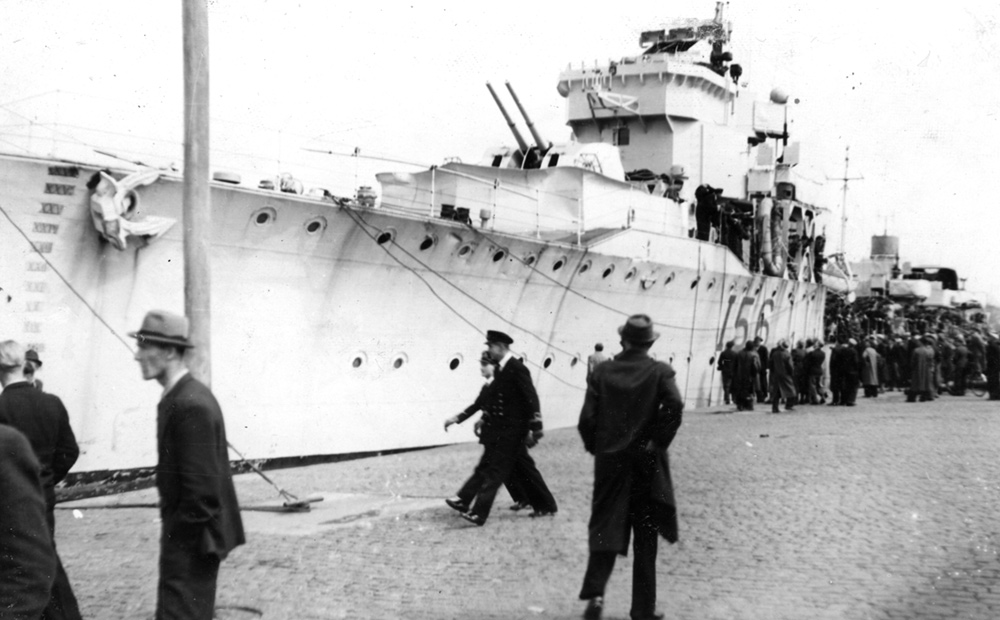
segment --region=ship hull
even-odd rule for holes
[[[477,365],[486,329],[501,329],[515,338],[514,352],[525,358],[540,395],[546,427],[575,426],[585,388],[586,358],[598,341],[617,351],[617,329],[632,312],[652,315],[662,335],[651,353],[672,364],[689,408],[721,401],[721,382],[715,361],[725,342],[761,336],[768,343],[823,335],[823,286],[751,274],[721,247],[686,239],[673,239],[673,250],[652,255],[614,250],[635,241],[610,242],[596,248],[499,233],[430,217],[348,205],[296,195],[215,184],[212,189],[211,280],[212,386],[224,410],[230,441],[250,458],[259,459],[381,451],[474,440],[469,424],[445,434],[441,422],[472,402],[481,382]],[[0,288],[0,335],[39,349],[44,365],[39,376],[65,403],[83,453],[75,471],[137,468],[155,464],[155,410],[161,386],[141,380],[128,332],[137,328],[150,308],[183,312],[183,237],[180,223],[147,245],[132,237],[124,252],[103,241],[92,226],[87,182],[95,167],[15,157],[0,157]],[[138,213],[181,219],[182,183],[166,176],[139,191]]]

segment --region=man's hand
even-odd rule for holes
[[[474,427],[474,433],[477,437],[481,435],[482,428],[484,423],[482,419],[480,419],[475,422]]]
[[[458,422],[458,416],[454,416],[452,417],[447,419],[444,423],[444,429],[447,433],[449,426],[459,423]]]

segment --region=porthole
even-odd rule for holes
[[[641,279],[641,284],[643,289],[647,290],[651,288],[656,284],[657,280],[654,274],[651,274]]]
[[[759,287],[755,290],[754,295],[756,296],[760,293],[761,289],[761,287]]]
[[[376,240],[379,245],[383,245],[391,241],[395,238],[396,232],[393,228],[389,228],[379,234],[376,238]]]
[[[391,364],[393,369],[399,369],[408,362],[408,356],[404,353],[397,353],[393,358]]]
[[[252,218],[256,225],[265,225],[270,223],[276,219],[276,210],[270,207],[266,207],[255,212]]]
[[[427,235],[424,239],[419,246],[420,251],[425,251],[435,246],[437,241],[436,236],[432,235]]]
[[[772,298],[776,296],[778,291],[776,290],[774,290],[771,295]]]
[[[710,366],[713,366],[716,358],[714,356],[710,358],[709,363]]]
[[[530,267],[534,264],[536,260],[536,256],[533,254],[528,253],[530,254],[525,255],[525,256],[523,260],[524,264]]]
[[[716,281],[713,277],[713,280],[710,281],[706,288],[708,290],[712,289],[713,288]]]
[[[736,282],[731,283],[731,284],[729,288],[730,292],[734,291],[736,287]]]
[[[327,222],[325,218],[321,217],[317,217],[310,220],[306,222],[305,227],[306,231],[310,234],[314,234],[320,232],[326,228]]]
[[[461,364],[464,358],[459,354],[455,354],[457,355],[453,356],[449,363],[449,368],[453,371],[457,369]]]
[[[633,279],[637,272],[635,268],[631,268],[626,274],[623,281],[628,282],[632,280],[630,279]]]
[[[365,365],[367,361],[367,355],[363,352],[356,352],[352,358],[351,365],[353,369],[359,369]]]
[[[693,289],[695,288],[700,281],[700,276],[699,276],[691,283],[690,288]]]
[[[552,270],[554,271],[558,271],[565,264],[566,258],[564,257],[559,257],[561,258],[557,259],[553,265]]]
[[[576,366],[580,361],[580,355],[578,354],[572,358],[570,362],[570,366],[571,368]]]
[[[665,282],[665,286],[671,283],[675,277],[675,274],[676,273],[672,272],[666,277]]]
[[[605,269],[602,275],[603,278],[606,278],[610,276],[615,270],[615,265],[613,264],[609,264]]]
[[[469,255],[472,251],[471,245],[467,244],[460,247],[458,251],[458,256],[463,257]]]
[[[587,260],[580,265],[578,269],[578,273],[582,274],[588,272],[592,264],[591,260]]]
[[[502,250],[499,250],[494,253],[492,258],[493,262],[499,262],[503,260],[506,256],[506,252]]]
[[[552,355],[548,355],[543,361],[542,365],[544,369],[548,369],[550,367],[554,360],[554,356]]]

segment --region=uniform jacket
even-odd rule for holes
[[[54,488],[57,483],[63,480],[79,456],[79,449],[69,422],[68,414],[61,400],[54,395],[42,392],[25,381],[9,384],[0,394],[0,424],[6,424],[20,431],[29,441],[41,466],[41,482],[48,506],[53,507],[55,501]]]
[[[529,431],[542,431],[542,424],[539,399],[528,370],[519,359],[511,357],[502,369],[497,369],[489,395],[493,403],[488,416],[488,424],[493,431],[503,434],[511,434],[516,433],[524,435]]]
[[[156,485],[160,493],[163,539],[194,553],[214,555],[222,559],[235,547],[246,542],[229,464],[224,421],[220,407],[209,389],[189,375],[184,375],[158,404],[158,445],[159,459],[156,471]]]
[[[676,508],[666,451],[681,424],[683,403],[674,379],[675,373],[669,365],[652,359],[646,352],[631,350],[622,353],[597,368],[587,390],[578,426],[585,448],[595,456],[595,476],[592,514],[589,527],[590,551],[612,551],[626,553],[630,532],[629,495],[637,474],[643,476],[642,486],[648,485],[654,504],[654,516],[659,534],[672,543],[678,538]],[[650,440],[655,445],[652,451],[645,450]]]
[[[772,392],[780,392],[781,398],[789,399],[795,397],[797,393],[795,388],[794,375],[794,371],[790,352],[786,349],[780,347],[776,347],[771,351],[769,363],[770,377],[770,386]]]
[[[0,425],[0,617],[12,620],[38,620],[48,604],[57,562],[47,523],[46,508],[40,481],[40,465],[27,439],[18,431],[8,426]]]

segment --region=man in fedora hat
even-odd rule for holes
[[[489,355],[498,365],[491,391],[493,402],[489,434],[484,442],[487,464],[484,469],[482,483],[476,495],[474,504],[461,516],[470,522],[480,526],[486,523],[500,485],[509,480],[517,489],[519,494],[534,508],[532,517],[555,515],[557,504],[528,451],[543,435],[539,399],[528,370],[520,360],[514,357],[509,348],[514,340],[504,332],[489,330],[486,339]]]
[[[139,331],[128,334],[138,340],[138,350],[135,356],[145,380],[155,380],[164,388],[157,414],[158,461],[155,481],[161,498],[161,546],[156,619],[212,619],[219,565],[233,548],[246,542],[229,464],[224,419],[218,403],[209,388],[190,375],[185,362],[185,352],[194,346],[189,340],[189,325],[185,317],[161,311],[151,311],[146,316]]]
[[[60,398],[33,388],[24,378],[25,349],[13,339],[0,343],[0,383],[3,387],[0,397],[0,425],[7,425],[22,433],[28,440],[40,465],[41,482],[45,501],[48,538],[55,560],[55,574],[43,619],[75,619],[81,617],[77,601],[66,573],[55,549],[55,485],[64,479],[79,456],[79,449],[65,408]],[[4,617],[1,609],[0,617]]]
[[[33,349],[28,349],[25,353],[24,377],[26,382],[39,390],[43,390],[43,382],[35,377],[37,369],[42,366],[42,362],[39,357],[38,353]]]
[[[632,620],[651,620],[663,617],[656,610],[656,581],[655,566],[659,535],[672,543],[678,539],[677,517],[666,451],[680,426],[684,404],[675,382],[675,371],[667,364],[654,359],[647,353],[659,335],[648,315],[638,314],[630,317],[619,329],[623,351],[597,368],[587,390],[578,426],[586,450],[595,456],[595,472],[589,533],[589,560],[579,598],[589,602],[583,617],[589,620],[599,619],[603,610],[605,588],[614,567],[616,555],[627,555],[630,536],[634,534],[633,547],[634,552],[631,613]]]

